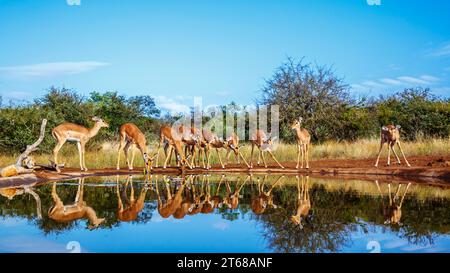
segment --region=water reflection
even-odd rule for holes
[[[102,218],[98,218],[96,213],[94,209],[86,204],[84,200],[84,178],[80,178],[78,182],[78,189],[76,194],[75,201],[66,205],[62,201],[57,192],[57,183],[55,182],[52,183],[52,190],[51,194],[54,204],[49,208],[48,213],[49,218],[58,222],[71,222],[75,220],[82,219],[88,219],[90,224],[87,228],[92,229],[96,228],[106,219]]]
[[[35,228],[45,232],[40,236],[53,238],[54,234],[68,234],[72,231],[88,235],[92,243],[103,240],[101,236],[95,236],[96,232],[105,232],[112,235],[117,232],[129,240],[120,244],[122,251],[128,251],[133,239],[138,237],[149,245],[142,245],[141,251],[158,251],[158,247],[150,248],[152,244],[171,241],[177,230],[185,230],[189,234],[202,231],[198,236],[182,236],[170,249],[175,252],[182,245],[191,246],[190,251],[207,251],[208,245],[219,244],[210,251],[224,251],[233,245],[233,251],[240,251],[246,246],[249,251],[292,252],[322,252],[365,251],[365,243],[370,238],[380,238],[389,242],[397,240],[409,246],[431,247],[439,243],[444,251],[450,251],[450,189],[442,189],[408,183],[384,183],[365,181],[342,181],[322,180],[305,176],[261,175],[202,175],[179,177],[149,175],[145,176],[119,176],[104,178],[94,178],[48,184],[33,188],[0,188],[0,234],[8,234],[13,231],[3,224],[14,219],[28,219],[20,228]],[[157,229],[160,222],[165,224],[157,234],[147,232],[140,236],[134,236],[141,228]],[[244,236],[246,241],[230,244],[237,236]],[[218,234],[207,226],[217,227],[224,232]],[[3,246],[0,239],[0,252]]]

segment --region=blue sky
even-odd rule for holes
[[[67,0],[37,1],[0,0],[0,96],[6,101],[29,101],[41,95],[52,85],[72,88],[84,94],[94,91],[116,91],[128,95],[150,94],[155,97],[159,106],[169,111],[180,111],[193,103],[192,96],[201,96],[204,104],[223,104],[232,100],[242,104],[250,104],[257,97],[264,82],[288,56],[323,65],[332,65],[336,73],[352,86],[352,93],[357,96],[387,94],[409,87],[420,86],[429,87],[438,95],[449,97],[450,90],[450,1],[381,0],[381,5],[369,5],[366,0],[328,1],[248,0],[230,1],[171,1],[121,1],[81,0],[79,5],[68,5]]]

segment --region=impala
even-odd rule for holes
[[[392,150],[396,158],[399,165],[401,164],[400,160],[394,148],[395,144],[397,144],[404,158],[406,164],[409,168],[411,166],[409,162],[407,161],[406,156],[405,156],[400,143],[400,136],[399,129],[402,127],[399,125],[388,125],[382,127],[380,137],[381,139],[379,151],[375,165],[375,167],[378,167],[378,164],[381,152],[383,147],[385,143],[387,143],[388,153],[387,165],[389,166],[390,164],[390,151]]]
[[[232,151],[235,155],[235,158],[237,162],[237,164],[240,164],[240,158],[241,158],[249,169],[250,166],[245,159],[242,154],[240,150],[241,146],[239,146],[239,138],[237,134],[233,132],[226,140],[226,147],[227,151],[226,158],[226,165],[228,165],[229,159]]]
[[[73,221],[79,219],[87,218],[91,224],[88,226],[90,230],[97,227],[106,219],[102,218],[98,218],[95,211],[89,206],[87,206],[84,200],[84,178],[80,178],[79,181],[78,188],[74,203],[67,205],[64,204],[58,195],[56,189],[56,182],[53,183],[51,195],[54,203],[54,205],[49,209],[48,214],[49,218],[59,222],[68,222]]]
[[[310,168],[309,167],[309,149],[311,137],[309,133],[306,129],[300,127],[303,120],[302,116],[297,120],[295,120],[291,127],[296,133],[297,143],[298,149],[297,162],[296,169],[298,169],[300,160],[300,155],[301,157],[301,168],[303,168],[303,163],[305,159],[306,162],[306,169]]]
[[[165,142],[169,144],[168,150],[164,164],[162,168],[166,168],[169,161],[171,157],[172,151],[175,150],[176,155],[182,167],[186,165],[191,169],[192,168],[188,161],[188,158],[186,158],[182,148],[183,146],[182,136],[180,132],[176,130],[169,126],[162,126],[160,129],[160,140],[156,157],[156,162],[155,166],[158,167],[159,156],[160,148]]]
[[[122,148],[123,148],[126,159],[126,162],[129,170],[133,170],[133,165],[135,154],[135,150],[131,147],[136,146],[138,148],[142,155],[145,165],[144,172],[148,172],[148,168],[152,169],[152,162],[156,156],[156,154],[150,157],[148,153],[148,148],[146,144],[146,140],[145,136],[142,132],[137,126],[132,123],[126,123],[121,126],[119,131],[120,139],[120,143],[118,151],[117,166],[117,170],[121,169],[120,168],[120,156]],[[130,148],[132,149],[131,163],[128,157],[128,152]]]
[[[165,177],[164,176],[164,181],[166,188],[166,198],[165,202],[163,202],[159,189],[158,180],[156,180],[156,192],[158,200],[158,211],[160,215],[164,218],[168,218],[169,217],[176,212],[176,211],[180,206],[183,200],[182,198],[182,194],[184,190],[185,185],[185,181],[182,182],[180,188],[178,188],[178,189],[174,195],[172,193],[170,187],[170,181]]]
[[[391,185],[392,184],[388,183],[389,204],[385,205],[383,196],[378,181],[375,181],[378,190],[382,199],[383,213],[385,220],[384,224],[394,224],[392,225],[399,224],[400,226],[400,222],[402,214],[402,206],[403,202],[411,183],[408,183],[399,203],[397,203],[397,199],[402,186],[402,184],[398,184],[397,189],[394,195],[392,195],[391,190]]]
[[[280,176],[276,181],[276,182],[272,184],[268,191],[264,191],[265,182],[267,178],[266,174],[263,179],[262,183],[260,183],[259,177],[257,181],[258,187],[258,195],[257,197],[252,199],[251,208],[252,206],[252,211],[256,214],[261,214],[265,212],[265,211],[268,207],[277,208],[273,201],[272,190],[283,180],[281,179],[285,177],[284,176]]]
[[[266,133],[262,130],[260,129],[259,128],[251,138],[251,146],[252,144],[251,153],[250,168],[253,168],[253,157],[254,147],[256,146],[259,150],[257,165],[261,164],[260,163],[261,156],[265,167],[267,168],[267,164],[265,159],[264,156],[264,152],[267,151],[274,161],[284,170],[284,166],[280,164],[273,154],[272,149],[273,143],[271,135],[267,136]]]
[[[308,216],[311,208],[311,204],[309,192],[309,176],[306,177],[306,183],[303,176],[301,176],[301,186],[300,183],[300,179],[297,175],[297,190],[298,194],[297,203],[297,207],[296,214],[291,216],[290,219],[294,224],[298,226],[299,226],[302,230],[303,226],[301,223],[302,217],[304,218]]]
[[[79,151],[80,163],[81,171],[87,171],[84,158],[85,154],[85,146],[88,141],[96,135],[102,127],[109,127],[108,123],[97,117],[93,117],[92,120],[95,121],[95,125],[91,128],[86,128],[86,127],[71,123],[64,123],[59,125],[52,130],[52,135],[57,140],[57,144],[53,150],[54,161],[56,168],[57,172],[61,172],[60,171],[57,158],[59,152],[61,148],[67,141],[72,142],[76,142]]]
[[[136,200],[135,198],[133,182],[133,178],[130,174],[127,179],[122,192],[120,190],[119,176],[117,176],[116,190],[117,194],[118,202],[118,210],[117,214],[119,220],[125,222],[132,221],[136,220],[139,213],[144,207],[146,194],[148,190],[148,186],[144,186],[141,191],[138,198]],[[130,185],[130,196],[128,199],[127,192],[128,185]],[[125,206],[123,203],[123,199],[125,199]]]

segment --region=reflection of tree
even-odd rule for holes
[[[262,231],[270,249],[279,252],[331,252],[338,251],[352,244],[351,233],[356,230],[366,232],[371,229],[391,232],[413,244],[431,244],[436,236],[450,233],[450,200],[446,199],[429,198],[425,200],[416,199],[410,191],[403,201],[401,225],[386,225],[382,209],[382,197],[377,195],[371,196],[348,189],[327,190],[323,184],[314,183],[314,179],[310,178],[309,197],[311,201],[311,208],[307,216],[302,216],[302,230],[289,221],[290,216],[296,213],[298,202],[298,193],[295,187],[297,181],[293,184],[289,183],[290,178],[286,177],[284,182],[273,188],[271,199],[277,208],[268,206],[260,215],[255,215],[251,209],[252,200],[262,193],[256,179],[251,177],[244,185],[245,176],[238,182],[236,178],[229,177],[211,176],[209,185],[202,188],[200,180],[193,187],[191,182],[184,192],[184,199],[188,198],[188,193],[196,189],[200,198],[207,191],[212,195],[210,200],[223,200],[235,196],[238,200],[228,200],[228,204],[238,201],[237,209],[233,209],[223,204],[217,205],[213,213],[220,214],[222,218],[231,221],[245,217],[256,221],[263,227]],[[34,188],[35,194],[40,197],[43,215],[41,220],[36,220],[36,198],[29,194],[16,195],[11,199],[0,196],[0,217],[21,217],[27,219],[46,233],[58,233],[73,229],[85,227],[84,221],[74,221],[66,223],[59,223],[48,218],[48,209],[52,204],[50,184]],[[84,199],[96,211],[99,218],[106,218],[102,224],[99,229],[114,228],[122,225],[117,219],[118,202],[115,182],[110,186],[100,183],[86,183]],[[143,208],[131,223],[136,224],[147,223],[156,211],[157,195],[153,188],[147,192]],[[73,182],[58,183],[58,196],[65,202],[74,201],[78,187]],[[138,177],[132,184],[137,197],[145,185]],[[268,176],[271,182],[268,187],[280,176]],[[219,179],[222,179],[221,187],[218,186]],[[192,221],[195,221],[196,215],[192,215]],[[121,182],[125,182],[127,177],[123,177]],[[155,186],[155,179],[151,180]],[[85,181],[97,181],[88,179]]]

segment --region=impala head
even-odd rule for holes
[[[301,223],[301,217],[297,215],[293,215],[290,217],[290,221],[295,225],[301,227],[299,228],[303,228],[302,224]]]
[[[397,126],[392,125],[382,126],[382,133],[386,134],[390,137],[388,138],[394,139],[398,137],[399,135],[399,129],[402,127],[399,125],[395,125]]]
[[[296,129],[300,129],[302,121],[303,121],[303,118],[301,117],[297,118],[299,119],[294,120],[291,126],[291,129],[295,130]]]
[[[92,119],[92,120],[100,125],[100,127],[109,127],[109,124],[107,123],[102,119],[98,117],[94,116]]]
[[[156,153],[152,156],[151,156],[146,152],[144,153],[143,154],[143,158],[145,165],[146,169],[149,170],[147,169],[153,165],[153,161],[154,161],[157,155],[157,153]]]

